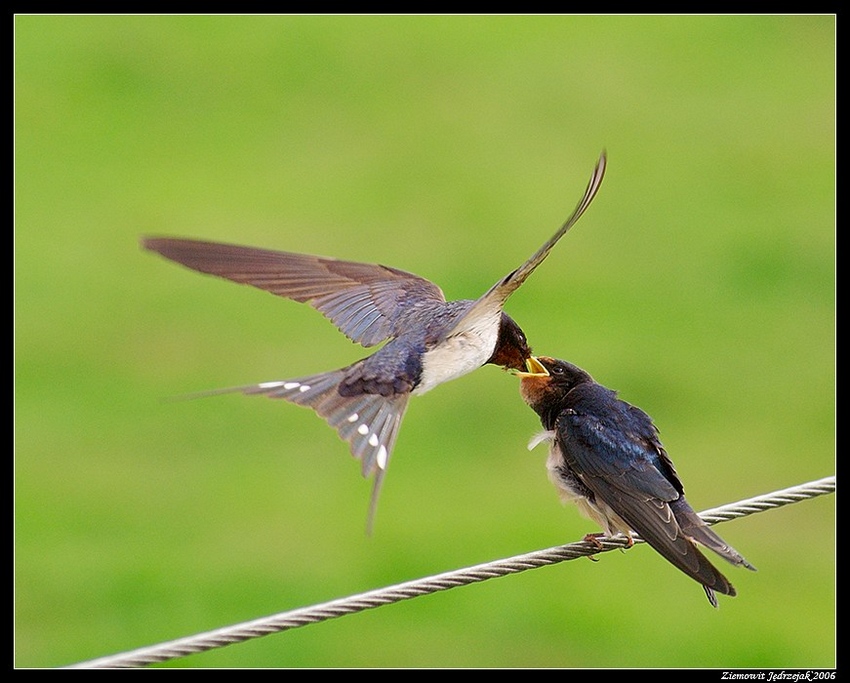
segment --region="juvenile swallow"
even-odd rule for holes
[[[738,552],[726,543],[702,520],[685,499],[683,486],[668,455],[660,442],[658,430],[650,417],[640,409],[618,398],[617,393],[595,382],[587,372],[563,360],[532,356],[527,361],[527,371],[517,373],[521,378],[521,394],[526,403],[538,414],[545,431],[530,441],[529,449],[546,439],[550,444],[547,466],[548,474],[564,502],[575,502],[583,514],[600,525],[609,536],[622,532],[633,543],[631,533],[635,532],[673,565],[702,585],[711,604],[717,608],[716,592],[732,596],[736,595],[735,587],[708,560],[698,548],[697,543],[710,549],[732,564],[755,570]],[[591,540],[601,534],[589,534],[585,540]]]
[[[352,455],[360,461],[363,477],[375,476],[367,524],[371,528],[378,494],[410,395],[422,394],[442,383],[460,377],[488,363],[515,370],[523,370],[531,351],[521,327],[502,310],[507,299],[531,274],[590,205],[601,184],[606,166],[606,155],[601,154],[582,199],[557,232],[521,266],[501,279],[478,299],[447,301],[438,285],[416,275],[383,265],[351,262],[325,257],[180,238],[154,237],[142,239],[143,247],[189,268],[264,290],[273,294],[312,306],[334,323],[348,338],[367,348],[388,340],[378,351],[346,367],[323,373],[214,391],[264,395],[310,407],[349,443]]]

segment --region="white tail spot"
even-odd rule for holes
[[[359,415],[356,412],[352,414],[347,418],[347,421],[351,423],[355,422],[359,419]]]
[[[308,391],[312,388],[308,385],[302,385],[303,386],[300,386],[299,390],[302,394],[303,393]]]
[[[283,385],[285,389],[290,390],[297,388],[301,385],[297,382],[287,382],[283,384]]]
[[[369,429],[368,425],[364,424],[362,424],[358,427],[357,431],[362,435],[365,435],[369,433]]]
[[[373,433],[370,437],[368,441],[369,444],[374,447],[378,446],[379,442],[377,435]]]
[[[385,469],[387,464],[388,453],[386,448],[382,445],[378,451],[377,460],[377,464],[380,469]]]
[[[268,382],[264,382],[257,385],[261,389],[269,389],[279,387],[285,384],[280,381],[272,381]]]

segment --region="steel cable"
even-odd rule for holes
[[[426,577],[307,607],[289,611],[167,642],[71,665],[65,668],[131,668],[167,661],[353,613],[456,587],[626,547],[627,539],[622,536],[598,538],[598,542],[580,541]],[[835,476],[818,480],[704,511],[699,515],[710,525],[769,510],[835,492]],[[633,537],[636,543],[642,542],[639,537]]]

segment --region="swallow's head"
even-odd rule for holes
[[[502,312],[497,341],[494,351],[487,363],[498,365],[506,369],[519,371],[527,368],[527,361],[531,356],[531,349],[524,333],[517,323],[506,313]]]
[[[569,392],[580,384],[593,381],[590,375],[576,366],[565,361],[543,356],[538,357],[530,356],[526,361],[526,369],[515,374],[521,378],[520,393],[527,404],[539,413],[555,407],[560,404]]]

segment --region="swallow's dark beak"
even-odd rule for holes
[[[529,356],[525,362],[527,371],[523,372],[522,371],[516,372],[516,376],[521,378],[536,377],[548,377],[550,374],[545,366],[534,356]]]

